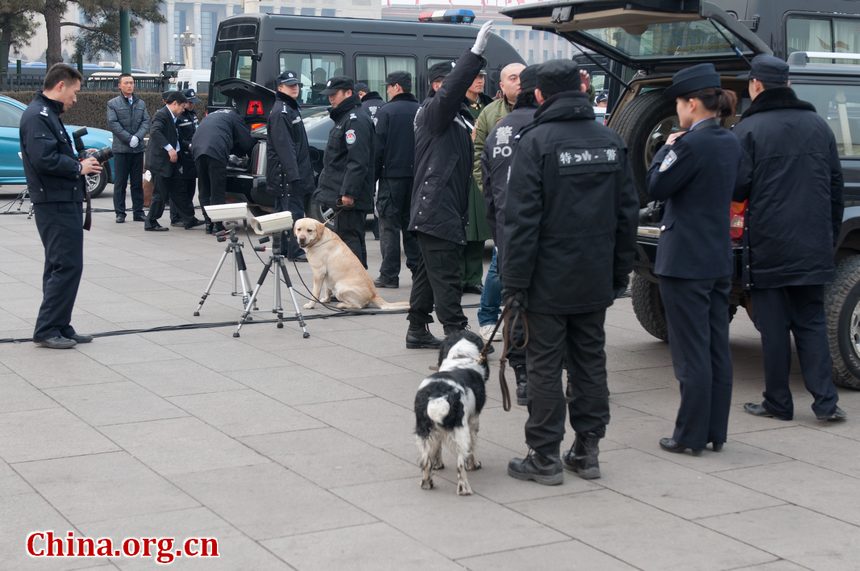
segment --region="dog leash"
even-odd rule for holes
[[[527,318],[523,310],[512,312],[510,306],[506,306],[496,323],[491,335],[485,343],[479,355],[479,362],[483,364],[487,362],[487,355],[493,339],[500,326],[504,323],[503,334],[503,349],[500,357],[499,376],[503,407],[506,412],[511,409],[511,399],[508,385],[505,376],[505,371],[508,354],[511,349],[522,350],[527,346],[529,335]],[[518,323],[522,323],[523,333],[523,340],[521,345],[514,345],[511,339],[513,329]]]

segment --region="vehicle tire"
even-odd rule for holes
[[[853,389],[860,389],[860,256],[855,255],[844,259],[837,265],[835,279],[826,290],[825,301],[825,309],[829,346],[833,364],[833,378],[835,383],[840,386]]]
[[[90,198],[96,198],[102,194],[108,182],[110,175],[109,165],[106,162],[103,166],[103,170],[99,174],[86,175],[86,181],[87,189],[90,193]]]
[[[663,306],[660,296],[658,284],[650,281],[638,274],[634,274],[631,283],[630,292],[634,313],[642,327],[651,335],[663,341],[668,341],[668,330]]]
[[[646,192],[646,176],[651,161],[670,133],[678,124],[675,108],[675,102],[663,96],[663,90],[654,90],[639,95],[611,118],[610,125],[627,144],[628,156],[633,174],[634,184],[640,199],[640,205],[644,206],[650,200]]]

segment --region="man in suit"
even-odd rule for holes
[[[145,102],[134,94],[135,83],[131,74],[123,73],[119,79],[120,95],[107,102],[107,125],[113,136],[112,146],[115,172],[113,200],[117,223],[124,223],[126,216],[126,205],[125,201],[127,184],[130,179],[133,214],[134,221],[144,221],[143,176],[143,163],[144,145],[143,140],[150,127],[150,118]]]
[[[154,177],[155,186],[153,194],[151,206],[144,224],[145,231],[168,231],[169,228],[161,226],[158,221],[164,211],[165,204],[169,201],[171,189],[183,184],[179,176],[178,166],[180,148],[178,130],[176,124],[178,119],[184,110],[184,104],[187,100],[182,91],[169,92],[165,98],[165,105],[155,115],[153,119],[147,151],[149,169]]]
[[[195,217],[193,199],[195,193],[197,180],[197,172],[191,148],[192,138],[198,126],[198,121],[194,106],[199,101],[195,89],[187,89],[182,92],[187,101],[183,106],[183,111],[176,122],[180,143],[180,148],[178,165],[179,177],[183,183],[171,190],[170,211],[171,226],[182,227],[189,230],[204,223]]]

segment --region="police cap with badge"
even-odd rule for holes
[[[452,61],[438,62],[429,68],[428,75],[428,79],[430,83],[444,79],[453,69],[456,63]]]
[[[545,98],[560,93],[567,91],[579,91],[581,87],[581,78],[578,66],[571,61],[565,60],[551,60],[539,66],[537,72],[537,86],[541,91]]]
[[[412,77],[410,73],[403,71],[395,71],[388,74],[386,78],[386,85],[400,85],[403,90],[410,93],[412,89]]]
[[[750,72],[739,75],[738,79],[758,80],[766,84],[779,85],[784,85],[788,83],[789,75],[789,67],[786,62],[772,55],[761,54],[754,57],[751,63],[751,68]]]
[[[355,90],[355,85],[352,78],[345,76],[335,76],[328,80],[322,94],[327,96],[335,93],[341,90]]]
[[[277,79],[277,84],[290,86],[295,85],[301,85],[299,78],[297,73],[291,70],[286,70],[279,75]]]
[[[712,63],[702,63],[681,70],[673,74],[672,83],[664,92],[665,97],[672,99],[705,89],[721,87],[720,77]]]
[[[199,99],[196,92],[192,87],[183,91],[182,93],[185,97],[188,102],[194,104],[198,103]]]

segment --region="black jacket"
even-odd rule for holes
[[[196,178],[197,174],[193,154],[191,150],[192,140],[199,123],[196,113],[192,110],[185,110],[179,117],[176,124],[178,130],[180,142],[179,174],[183,178]]]
[[[409,230],[420,232],[463,245],[467,244],[465,227],[468,220],[468,199],[473,153],[471,134],[474,120],[464,101],[465,94],[483,65],[484,59],[468,51],[458,59],[454,68],[445,79],[438,92],[432,93],[419,109],[415,119],[415,174],[411,204]]]
[[[376,145],[375,150],[376,160],[375,175],[377,179],[384,178],[412,178],[414,173],[415,145],[414,120],[420,104],[412,93],[401,93],[379,109],[376,115]]]
[[[386,103],[377,91],[372,91],[365,94],[365,96],[361,98],[361,108],[368,113],[375,124],[376,124],[375,118],[379,110]]]
[[[521,131],[514,149],[504,215],[504,246],[502,250],[501,279],[506,288],[528,289],[528,310],[540,313],[576,314],[601,310],[612,304],[615,290],[626,285],[633,265],[638,208],[638,198],[632,182],[627,150],[618,134],[594,120],[593,108],[585,93],[564,92],[547,99],[535,114],[535,123]]]
[[[165,105],[158,110],[153,117],[146,152],[146,163],[149,170],[155,175],[166,177],[178,176],[179,160],[175,163],[170,162],[168,153],[164,145],[171,145],[175,150],[179,151],[179,144],[178,131],[172,114],[169,108]]]
[[[294,99],[283,93],[277,91],[276,99],[269,116],[267,127],[267,153],[266,174],[268,192],[274,196],[280,196],[291,193],[301,196],[311,193],[314,188],[314,175],[310,157],[307,135],[298,104]]]
[[[767,89],[755,99],[733,130],[744,150],[744,167],[738,179],[735,200],[749,199],[744,239],[745,255],[744,284],[746,288],[770,288],[798,285],[817,285],[832,281],[834,274],[834,248],[839,235],[843,211],[843,178],[835,138],[830,128],[810,104],[798,99],[790,87]]]
[[[230,154],[241,156],[248,155],[256,143],[244,121],[233,109],[222,109],[208,114],[198,127],[192,141],[192,150],[195,161],[204,155],[226,164]]]
[[[20,125],[20,142],[25,175],[31,202],[35,203],[56,202],[82,202],[84,198],[84,179],[80,174],[81,167],[71,140],[60,118],[63,108],[62,103],[50,99],[38,92],[22,115]]]
[[[373,210],[374,168],[374,128],[369,115],[360,109],[360,101],[356,94],[344,100],[338,107],[329,109],[331,119],[336,123],[330,132],[325,151],[323,169],[318,180],[318,188],[314,196],[317,201],[326,205],[334,205],[340,196],[350,196],[355,200],[355,210],[369,211]]]
[[[504,212],[508,182],[508,172],[511,162],[516,135],[524,128],[533,122],[536,107],[517,107],[500,120],[487,136],[481,156],[482,182],[483,193],[486,203],[487,218],[496,247],[501,249],[503,241]]]
[[[728,130],[721,128],[715,119],[709,119],[698,124],[670,145],[664,145],[655,156],[650,166],[647,178],[647,191],[652,198],[666,201],[655,262],[654,273],[661,276],[689,279],[708,279],[732,276],[732,260],[730,230],[730,205],[741,159],[741,149],[736,139]]]

